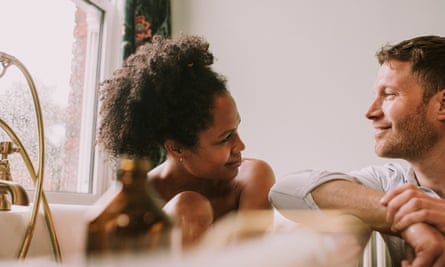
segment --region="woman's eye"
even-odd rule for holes
[[[226,142],[230,140],[231,136],[230,134],[229,136],[228,136],[222,140],[222,142]]]
[[[232,138],[233,134],[231,134],[227,135],[223,140],[222,138],[221,143],[226,143],[227,142]]]

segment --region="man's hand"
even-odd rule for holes
[[[404,230],[401,234],[406,243],[407,253],[407,259],[401,262],[403,267],[441,267],[445,266],[445,244],[445,238],[443,234],[430,225],[423,223],[417,223],[411,225]]]
[[[432,197],[428,195],[413,184],[407,184],[390,191],[384,195],[380,202],[383,205],[387,207],[386,218],[387,221],[392,224],[391,230],[395,232],[400,232],[402,231],[411,225],[417,223],[427,223],[434,226],[443,233],[445,233],[445,200]]]

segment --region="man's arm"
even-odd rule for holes
[[[342,211],[346,214],[350,214],[356,216],[374,230],[386,233],[392,233],[390,230],[390,226],[386,221],[386,208],[379,203],[384,194],[383,192],[377,191],[356,183],[345,180],[333,180],[322,184],[312,190],[312,197],[320,209],[334,209]]]

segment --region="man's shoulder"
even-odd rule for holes
[[[404,165],[397,162],[389,162],[379,165],[371,165],[366,167],[359,170],[349,172],[349,174],[354,175],[361,175],[359,174],[365,175],[384,176],[391,177],[398,176],[403,177],[407,175],[409,169],[409,165]]]
[[[394,162],[390,162],[379,165],[372,165],[356,171],[352,171],[347,173],[356,179],[360,183],[377,190],[386,192],[405,183],[409,167],[405,165]]]

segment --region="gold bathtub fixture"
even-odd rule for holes
[[[12,142],[0,142],[0,156],[1,154],[0,163],[0,211],[7,211],[11,209],[11,204],[22,205],[29,205],[29,201],[26,192],[21,185],[12,181],[8,159],[8,155],[15,152],[19,151],[14,147]],[[11,202],[7,197],[7,193],[9,193],[11,197]]]
[[[44,130],[43,125],[42,112],[36,88],[33,79],[24,65],[17,59],[10,55],[0,51],[0,79],[4,76],[8,68],[13,65],[17,67],[25,77],[32,95],[36,116],[38,135],[38,143],[39,147],[38,156],[38,169],[36,170],[24,146],[16,134],[9,126],[9,125],[0,118],[0,126],[13,142],[1,142],[2,150],[7,150],[2,155],[2,160],[8,154],[15,152],[19,152],[35,185],[35,193],[30,221],[27,227],[24,238],[18,253],[17,258],[22,260],[26,257],[33,235],[39,211],[39,206],[43,206],[44,219],[50,236],[52,251],[55,259],[58,263],[62,261],[59,243],[57,237],[50,209],[43,189],[44,167],[44,156],[45,152],[44,145]],[[4,186],[0,185],[0,188],[4,188],[11,193],[12,202],[18,201],[19,196],[23,197],[23,193],[14,182],[6,180],[1,180],[0,184],[4,184]],[[10,179],[10,175],[4,174]],[[10,190],[18,190],[13,192]]]

